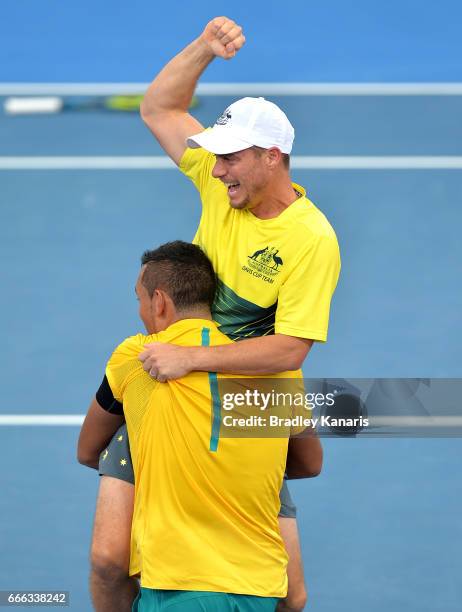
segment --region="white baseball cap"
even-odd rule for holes
[[[284,112],[275,104],[263,98],[245,97],[231,104],[217,120],[213,128],[206,130],[187,139],[187,146],[191,148],[197,148],[201,147],[215,154],[225,155],[256,146],[267,149],[275,146],[283,153],[290,154],[294,138],[294,129]]]

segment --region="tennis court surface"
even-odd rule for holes
[[[5,325],[4,350],[1,355],[3,414],[82,415],[101,379],[106,359],[119,340],[141,330],[133,290],[141,251],[172,238],[191,239],[199,219],[199,199],[187,180],[157,157],[163,154],[136,115],[74,111],[50,117],[0,117],[1,217],[2,319]],[[279,95],[268,96],[284,108],[297,129],[292,174],[329,218],[338,233],[343,259],[342,277],[333,304],[329,343],[314,349],[303,369],[309,377],[461,376],[459,350],[461,341],[459,268],[462,257],[460,241],[462,173],[445,159],[462,159],[461,128],[462,96],[316,95]],[[317,480],[294,482],[291,488],[297,503],[306,574],[313,612],[345,610],[457,611],[461,604],[460,563],[461,439],[326,439],[324,472]],[[90,610],[87,585],[88,549],[98,476],[76,464],[75,449],[78,426],[0,426],[0,439],[4,454],[0,537],[2,544],[0,589],[61,589],[71,591],[71,610]],[[195,115],[208,125],[229,102],[230,96],[202,94]],[[382,168],[370,168],[377,156],[384,159]]]

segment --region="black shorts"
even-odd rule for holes
[[[129,441],[125,423],[119,429],[113,437],[107,448],[101,453],[99,463],[99,474],[113,477],[134,484],[134,475],[129,446]],[[280,493],[281,506],[279,516],[283,518],[296,518],[296,507],[292,499],[285,478]]]

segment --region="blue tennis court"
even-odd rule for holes
[[[106,359],[118,341],[141,330],[133,288],[142,251],[171,239],[191,240],[200,215],[198,195],[180,172],[162,166],[143,169],[129,162],[163,155],[137,114],[71,111],[51,116],[8,116],[0,112],[0,258],[4,349],[0,357],[3,415],[83,415],[101,380]],[[462,171],[437,161],[462,157],[462,95],[283,95],[267,95],[285,110],[296,130],[293,179],[303,185],[334,226],[340,242],[343,269],[332,307],[328,344],[316,346],[304,365],[307,377],[462,377],[459,348],[462,342],[460,271],[461,267]],[[455,612],[462,604],[460,541],[462,444],[460,439],[330,439],[324,440],[325,464],[319,478],[292,483],[291,490],[297,504],[310,609],[314,612],[360,611]],[[79,426],[4,426],[0,426],[0,441],[3,451],[0,540],[0,590],[70,590],[71,611],[91,611],[88,589],[88,554],[98,476],[76,463],[75,450]],[[397,29],[395,53],[408,53],[408,72],[386,64],[386,46],[373,39],[371,31],[386,37],[392,25],[390,15],[376,12],[380,25],[359,10],[346,21],[357,34],[361,25],[368,27],[372,56],[361,60],[358,40],[342,63],[339,58],[341,43],[348,44],[339,22],[337,56],[330,46],[324,81],[462,81],[453,55],[458,49],[453,29],[455,21],[442,11],[434,14],[434,26],[448,25],[446,47],[439,47],[441,64],[424,63],[425,34],[431,31],[430,17],[414,14],[416,3],[403,3],[401,10],[415,36],[406,39],[403,27]],[[134,17],[139,38],[128,32],[129,50],[118,68],[109,58],[104,72],[104,55],[94,62],[87,48],[79,62],[64,34],[44,44],[42,68],[27,69],[26,57],[32,57],[38,40],[31,38],[22,59],[10,33],[3,42],[14,50],[12,64],[0,71],[0,82],[145,81],[210,17],[209,8],[199,1],[194,21],[181,20],[176,46],[169,38],[148,68],[137,65],[133,44],[149,50],[149,33],[140,14]],[[208,81],[281,82],[321,80],[319,65],[310,72],[300,57],[301,26],[292,14],[296,42],[292,46],[285,30],[289,71],[280,57],[263,70],[258,10],[253,10],[248,19],[257,41],[235,68],[214,67]],[[194,114],[207,126],[236,96],[201,94]],[[119,40],[126,7],[103,28],[100,13],[89,26],[89,49],[96,49],[98,26],[105,40]],[[47,22],[37,20],[40,41],[69,18],[86,21],[77,9],[60,7]],[[274,17],[264,19],[271,34],[282,8],[269,2]],[[66,169],[57,169],[51,158],[74,159]],[[329,21],[327,9],[315,8],[316,17],[325,26]],[[371,158],[386,158],[382,169],[368,167]],[[245,20],[244,2],[238,2],[236,19]],[[36,3],[27,3],[32,17],[42,14]],[[296,2],[302,23],[311,14]],[[53,51],[61,48],[61,62],[52,64]],[[428,167],[416,166],[415,157],[428,158]],[[339,2],[327,4],[348,19]],[[349,169],[344,159],[364,159]],[[84,159],[93,159],[95,167],[81,168]],[[26,158],[33,158],[29,169],[19,169]],[[171,8],[164,8],[162,19],[173,15]],[[12,12],[13,31],[20,16]],[[316,53],[328,52],[326,42]],[[313,42],[323,39],[316,30]],[[125,160],[118,168],[113,158]]]

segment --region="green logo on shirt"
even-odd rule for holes
[[[257,250],[253,254],[248,256],[248,264],[251,269],[259,273],[264,277],[272,277],[278,274],[280,270],[278,269],[284,264],[282,259],[278,254],[280,250],[275,247],[271,247],[267,246],[263,249]],[[249,271],[246,268],[245,271]]]

